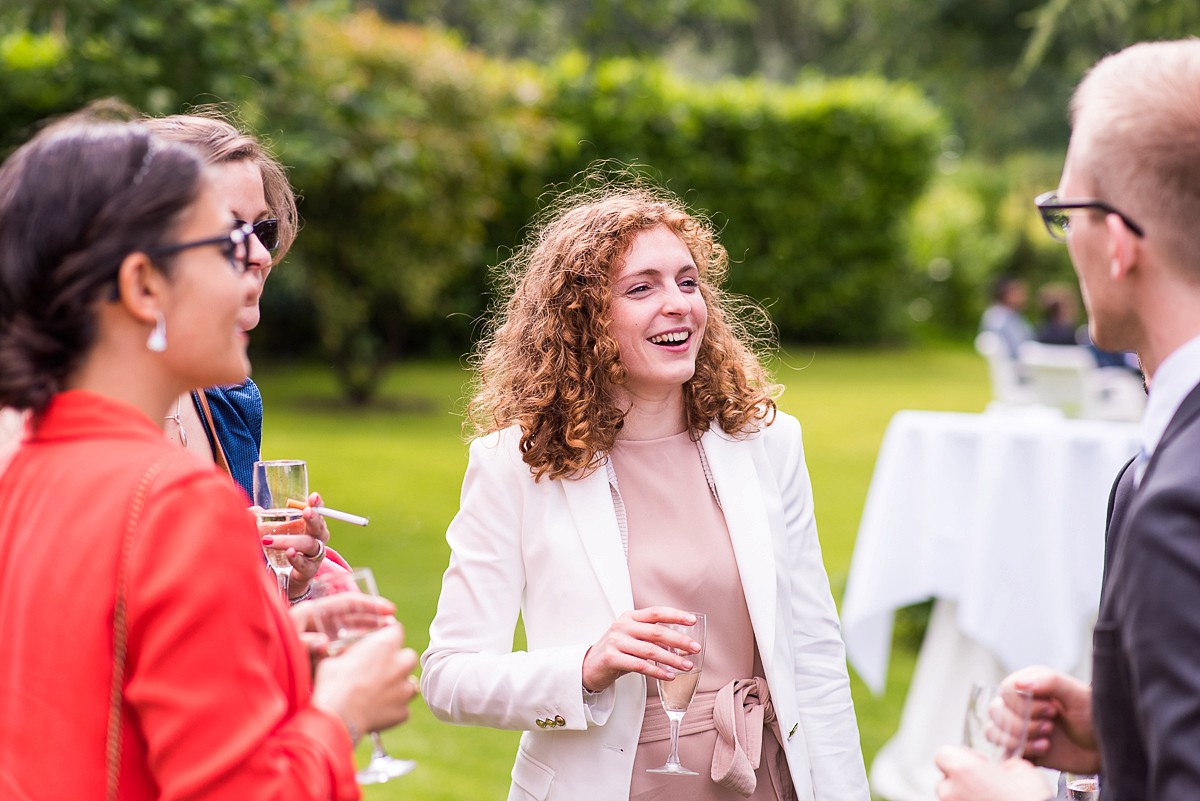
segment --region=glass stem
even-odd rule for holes
[[[372,742],[372,759],[385,758],[388,756],[385,750],[380,733],[376,731],[371,731],[370,735]]]
[[[287,603],[288,599],[289,575],[290,571],[280,569],[276,569],[276,574],[280,592],[284,601]]]
[[[669,714],[670,734],[670,753],[667,760],[667,765],[681,765],[678,752],[681,717],[674,714]]]

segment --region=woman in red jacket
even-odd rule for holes
[[[252,519],[239,492],[208,462],[164,439],[159,423],[180,394],[193,387],[240,381],[248,372],[246,337],[236,321],[255,285],[246,270],[248,230],[234,225],[201,159],[191,149],[157,139],[140,125],[73,118],[44,130],[0,166],[0,405],[30,411],[25,433],[0,470],[0,644],[0,797],[22,799],[118,797],[124,799],[352,799],[357,797],[351,744],[360,732],[392,726],[406,718],[415,654],[402,648],[400,627],[388,627],[311,670],[309,657],[264,570]]]

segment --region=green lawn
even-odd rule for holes
[[[424,649],[448,553],[443,532],[455,512],[466,456],[459,417],[466,375],[455,361],[406,364],[390,374],[380,402],[370,410],[352,410],[338,403],[331,371],[318,367],[258,371],[268,410],[263,452],[266,458],[307,458],[312,488],[323,493],[328,505],[371,517],[371,525],[364,529],[332,521],[333,545],[353,563],[373,567],[383,592],[395,601],[413,648]],[[877,450],[886,424],[895,411],[906,408],[981,411],[989,396],[986,367],[969,347],[924,347],[910,350],[854,351],[796,346],[782,354],[776,375],[787,388],[780,406],[802,420],[825,559],[837,599],[843,593],[856,532]],[[419,703],[410,723],[384,735],[391,752],[420,760],[419,770],[388,785],[365,788],[365,798],[416,801],[483,801],[505,797],[517,734],[439,724]],[[876,698],[851,674],[867,763],[895,729],[924,620],[919,609],[900,619],[886,694]]]

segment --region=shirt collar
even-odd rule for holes
[[[1200,337],[1196,337],[1175,350],[1159,365],[1152,378],[1146,409],[1142,425],[1141,443],[1147,457],[1153,453],[1174,416],[1185,398],[1200,382]]]

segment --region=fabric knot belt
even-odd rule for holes
[[[716,691],[697,692],[680,726],[680,736],[716,729],[717,735],[711,769],[712,780],[746,798],[756,789],[756,772],[761,762],[763,732],[776,718],[765,678],[756,677],[747,679],[735,679]],[[670,731],[669,719],[660,704],[647,704],[639,744],[668,739]]]

